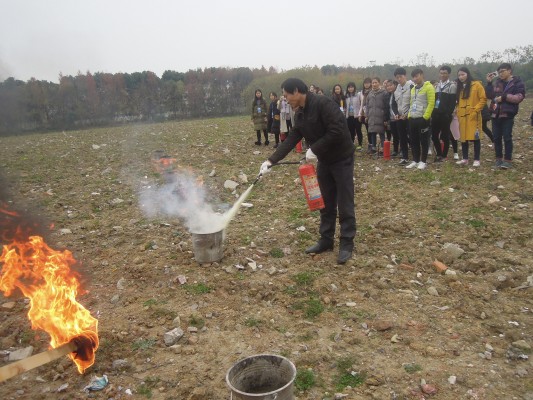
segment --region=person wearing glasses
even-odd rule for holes
[[[489,108],[491,113],[495,154],[496,159],[495,164],[495,168],[508,169],[512,167],[512,159],[513,145],[512,132],[514,121],[514,117],[518,113],[519,105],[523,100],[525,96],[525,86],[522,80],[518,77],[512,75],[512,66],[508,63],[502,63],[498,68],[496,73],[490,73],[486,75],[487,82],[485,90],[488,99],[492,100]],[[497,75],[499,77],[493,82]]]

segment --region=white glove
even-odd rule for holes
[[[313,162],[317,161],[317,157],[310,148],[309,148],[306,153],[305,157],[307,162]]]
[[[259,175],[264,175],[270,171],[270,167],[272,166],[272,163],[268,160],[261,165]]]

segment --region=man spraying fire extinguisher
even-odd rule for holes
[[[334,101],[327,96],[321,96],[308,92],[308,88],[302,80],[295,78],[289,78],[283,82],[281,87],[285,97],[295,112],[295,124],[285,141],[281,143],[275,152],[261,165],[260,175],[266,174],[272,165],[280,161],[304,138],[310,147],[306,154],[306,158],[309,162],[314,158],[318,160],[317,167],[317,175],[319,186],[324,202],[325,207],[320,210],[320,238],[316,244],[305,250],[306,253],[321,253],[333,249],[337,212],[339,216],[340,232],[339,249],[337,264],[344,264],[352,257],[356,227],[354,191],[354,155],[355,147],[351,139],[345,116]]]

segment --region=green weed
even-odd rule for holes
[[[259,326],[262,322],[262,321],[253,317],[248,317],[250,318],[246,318],[245,323],[246,326],[251,327],[255,327]]]
[[[356,372],[352,370],[353,366],[356,362],[353,357],[348,356],[340,359],[337,362],[337,369],[339,373],[335,380],[336,386],[336,390],[341,391],[347,386],[354,387],[361,385],[364,381],[367,376],[363,373]]]
[[[270,255],[274,258],[280,258],[284,257],[284,255],[283,251],[279,248],[274,248],[270,250]]]
[[[201,329],[205,324],[205,320],[199,316],[197,315],[191,315],[189,319],[189,325],[193,326],[199,329]]]
[[[420,371],[422,371],[422,366],[418,364],[414,363],[409,363],[403,365],[404,370],[408,373],[414,373]]]
[[[194,295],[198,295],[210,293],[212,289],[208,286],[202,283],[198,283],[196,284],[189,284],[183,285],[184,289],[190,294]]]
[[[146,307],[151,307],[159,303],[158,302],[156,299],[150,299],[148,300],[144,302],[143,301],[143,306]]]
[[[486,224],[485,222],[480,220],[473,219],[471,220],[466,221],[467,224],[475,228],[481,228],[486,226]]]
[[[295,381],[295,386],[298,390],[302,391],[306,391],[313,387],[316,383],[315,376],[313,371],[309,369],[305,369],[303,370],[297,370],[297,375]]]
[[[319,299],[311,298],[305,302],[304,310],[304,314],[306,318],[312,319],[317,317],[319,315],[324,311],[324,306],[320,301]]]
[[[138,394],[146,397],[150,399],[151,397],[152,399],[152,392],[151,388],[144,384],[142,384],[136,388]]]
[[[299,286],[311,286],[313,283],[316,277],[313,273],[307,272],[303,272],[293,276],[292,278],[296,283]]]
[[[146,350],[150,349],[157,343],[157,339],[145,339],[141,338],[136,341],[132,344],[132,349],[135,350]]]
[[[365,374],[362,374],[354,372],[352,373],[344,373],[337,377],[336,382],[336,390],[341,391],[348,386],[352,387],[356,387],[362,384],[366,378]]]

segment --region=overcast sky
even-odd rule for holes
[[[533,0],[485,0],[481,1],[381,0],[366,1],[352,0],[225,0],[84,0],[0,0],[0,82],[11,76],[25,81],[31,78],[58,82],[59,73],[66,75],[89,72],[129,73],[150,70],[161,76],[166,69],[184,72],[190,69],[210,67],[274,67],[285,70],[306,65],[320,67],[327,64],[360,66],[397,62],[408,64],[419,54],[428,53],[437,63],[470,57],[477,59],[488,50],[500,51],[512,47],[533,44],[532,21]]]

